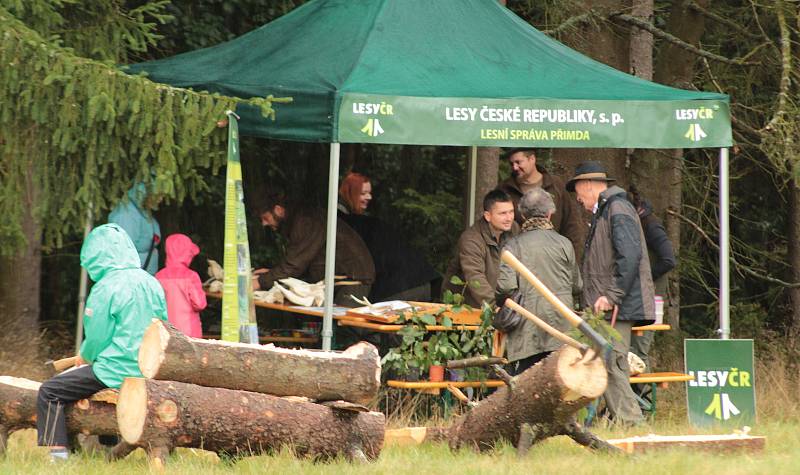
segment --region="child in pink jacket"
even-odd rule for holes
[[[157,272],[155,276],[164,288],[166,298],[168,319],[175,327],[191,337],[202,338],[202,330],[199,312],[206,308],[207,302],[198,273],[188,268],[192,260],[199,252],[199,248],[188,236],[181,234],[172,234],[166,238],[166,264],[164,268]]]

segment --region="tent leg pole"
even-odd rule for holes
[[[75,354],[79,354],[83,338],[83,318],[87,296],[88,280],[88,275],[86,269],[81,266],[80,276],[78,302],[78,306],[76,323]],[[93,222],[92,207],[90,203],[87,208],[87,212],[84,230],[83,242],[86,241],[93,227]]]
[[[477,146],[470,146],[470,153],[468,163],[468,181],[469,185],[468,196],[469,202],[467,208],[468,212],[467,227],[471,226],[475,223],[476,207],[477,170]]]
[[[724,340],[730,338],[730,316],[729,312],[730,300],[729,261],[730,256],[729,241],[730,232],[729,223],[729,148],[721,148],[719,155],[719,184],[720,230],[719,243],[720,247],[719,268],[720,275],[719,304],[720,338]]]
[[[340,143],[330,143],[330,155],[327,208],[326,235],[325,276],[324,275],[325,295],[322,336],[322,350],[331,350],[333,333],[333,308],[335,261],[338,193],[338,180],[340,156]]]

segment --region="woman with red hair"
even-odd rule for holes
[[[339,191],[340,201],[338,210],[345,214],[354,214],[359,215],[364,214],[372,198],[372,187],[369,178],[359,173],[350,172],[342,181]]]
[[[372,199],[372,187],[370,178],[360,173],[350,172],[344,178],[339,189],[339,216],[356,231],[366,244],[374,260],[376,275],[369,297],[372,302],[388,300],[429,300],[431,295],[431,281],[440,278],[437,272],[426,262],[421,253],[411,247],[393,226],[365,213]]]

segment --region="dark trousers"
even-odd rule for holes
[[[525,358],[512,362],[509,364],[511,371],[512,376],[516,376],[520,374],[548,356],[553,352],[548,351],[546,352],[541,352]]]
[[[98,380],[94,374],[91,366],[83,366],[78,368],[64,372],[44,382],[38,391],[37,406],[37,422],[38,446],[68,446],[68,439],[64,410],[65,405],[88,397],[101,390],[108,387]]]

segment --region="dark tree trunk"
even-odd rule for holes
[[[629,71],[630,44],[627,30],[607,22],[584,24],[572,33],[567,33],[562,36],[563,41],[572,48],[596,60],[622,71]],[[553,158],[560,168],[566,171],[566,176],[572,176],[577,164],[586,160],[597,160],[603,162],[607,168],[610,176],[614,177],[623,188],[627,186],[627,167],[625,149],[573,149],[559,148],[553,150]],[[590,0],[583,3],[586,11],[593,10],[599,14],[606,16],[610,13],[629,10],[629,2],[621,0]]]
[[[174,447],[190,447],[232,454],[278,450],[284,446],[291,446],[296,454],[324,460],[342,456],[352,459],[376,459],[380,454],[384,437],[384,415],[377,412],[356,412],[335,409],[316,404],[252,392],[206,387],[171,381],[161,381],[139,378],[127,378],[121,388],[117,407],[120,432],[126,443],[150,449],[151,457],[162,462],[165,455]]]
[[[788,254],[790,282],[800,282],[800,188],[796,179],[790,179],[787,185],[788,189],[788,202],[789,206],[787,224]],[[790,323],[790,334],[795,337],[800,336],[800,288],[794,287],[788,289],[791,308],[792,319]]]
[[[14,256],[0,258],[0,326],[4,329],[0,335],[0,372],[7,374],[29,374],[29,368],[38,366],[38,338],[39,330],[42,234],[41,226],[36,217],[40,190],[35,181],[35,172],[31,169],[26,179],[22,184],[24,201],[21,205],[21,215],[22,230],[27,241],[26,246]],[[29,165],[32,169],[34,154],[30,154]]]
[[[477,154],[476,187],[475,194],[475,214],[474,219],[480,219],[483,213],[483,197],[498,186],[498,176],[500,148],[494,147],[477,147]]]
[[[449,431],[449,440],[451,448],[469,447],[480,450],[492,449],[498,441],[505,440],[524,450],[533,443],[555,435],[569,435],[586,445],[591,438],[576,426],[572,426],[576,412],[605,391],[607,384],[607,373],[601,357],[582,363],[580,352],[573,348],[565,346],[513,379],[512,387],[502,387],[471,410],[457,419]]]
[[[380,384],[380,359],[377,349],[371,344],[362,342],[352,346],[343,352],[326,352],[310,350],[293,350],[266,345],[250,345],[189,338],[167,323],[156,319],[146,331],[139,352],[139,365],[144,376],[155,379],[185,382],[205,386],[244,390],[282,396],[299,396],[319,400],[343,400],[364,404],[369,403],[377,394]]]
[[[690,88],[695,74],[695,66],[698,60],[696,55],[672,43],[663,43],[659,49],[654,76],[656,82],[676,87]],[[666,188],[668,191],[662,202],[655,202],[656,210],[660,214],[665,208],[679,212],[682,208],[682,192],[683,150],[673,150],[667,159],[661,156],[657,163],[658,168],[651,181],[644,183],[650,189],[656,190]],[[689,7],[693,2],[702,7],[707,7],[710,0],[678,0],[673,3],[665,30],[669,33],[692,45],[698,46],[705,29],[705,17]],[[678,330],[680,325],[679,311],[680,305],[680,276],[677,268],[669,274],[669,298],[666,313],[667,322]],[[663,215],[666,229],[673,246],[676,256],[680,256],[680,221],[675,215]],[[662,187],[665,182],[669,183],[669,187]]]

